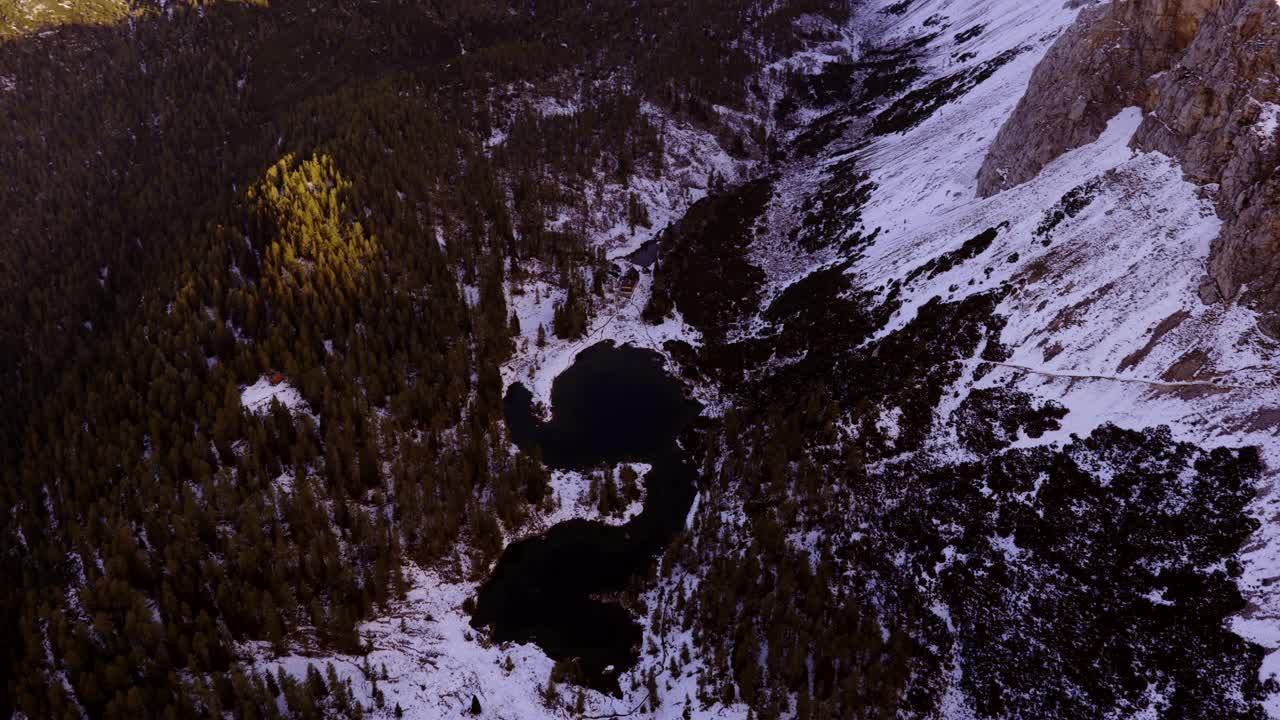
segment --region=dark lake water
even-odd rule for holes
[[[649,267],[656,262],[658,255],[658,243],[657,239],[651,239],[642,244],[636,251],[627,256],[628,260],[637,265],[644,267]]]
[[[576,659],[589,686],[607,692],[618,692],[616,673],[636,663],[642,634],[640,626],[621,605],[601,599],[623,590],[632,576],[642,576],[684,524],[696,491],[697,471],[676,439],[700,413],[700,405],[685,397],[683,386],[664,371],[661,356],[651,351],[604,342],[583,351],[553,385],[551,421],[539,419],[527,387],[514,383],[505,398],[505,414],[514,442],[525,451],[540,446],[547,465],[558,469],[584,470],[629,461],[653,465],[645,480],[646,496],[642,512],[622,527],[592,521],[576,520],[561,523],[539,536],[509,545],[478,594],[472,626],[491,628],[495,641],[536,643],[553,659]]]

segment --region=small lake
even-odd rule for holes
[[[628,260],[637,265],[646,268],[652,266],[656,261],[658,257],[658,240],[654,238],[643,243],[638,249],[627,256]]]
[[[526,452],[540,446],[547,466],[565,470],[587,470],[623,462],[645,462],[653,466],[644,478],[646,492],[643,512],[621,527],[580,519],[557,524],[544,534],[509,545],[478,594],[472,625],[478,628],[489,626],[496,642],[534,642],[555,660],[576,658],[589,686],[605,692],[618,692],[617,673],[636,663],[642,638],[641,627],[624,607],[604,599],[624,590],[632,576],[644,577],[653,561],[683,527],[696,492],[697,470],[676,439],[702,411],[700,405],[686,397],[683,386],[663,369],[662,356],[652,351],[604,342],[580,352],[572,366],[553,381],[551,420],[540,419],[528,389],[518,383],[511,386],[505,399],[505,415],[514,442]]]

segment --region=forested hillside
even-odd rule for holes
[[[360,647],[355,623],[406,589],[401,562],[483,570],[502,547],[502,533],[545,499],[546,473],[533,458],[507,452],[498,366],[511,355],[518,323],[506,305],[507,287],[531,276],[567,290],[563,320],[545,332],[579,335],[598,300],[604,260],[583,238],[604,220],[644,222],[642,206],[599,207],[599,188],[662,173],[667,122],[702,128],[744,158],[767,153],[769,92],[758,83],[763,65],[801,46],[793,20],[808,12],[844,17],[844,2],[368,2],[282,0],[269,3],[211,2],[105,7],[73,3],[62,13],[39,13],[23,2],[5,4],[0,60],[0,406],[0,524],[3,539],[2,716],[103,718],[316,715],[316,698],[304,693],[279,704],[277,683],[239,664],[237,644],[262,639],[281,650],[297,639],[348,653]],[[247,408],[241,391],[264,378],[297,390],[297,401]]]

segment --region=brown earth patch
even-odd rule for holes
[[[1186,353],[1162,375],[1162,379],[1172,382],[1187,382],[1206,379],[1208,374],[1203,372],[1210,363],[1210,356],[1203,350],[1195,349]]]
[[[1184,310],[1179,310],[1163,320],[1156,326],[1150,338],[1144,347],[1125,357],[1118,367],[1118,371],[1122,372],[1138,365],[1151,353],[1163,337],[1176,328],[1189,317],[1190,313]]]

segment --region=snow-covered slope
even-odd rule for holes
[[[1276,343],[1259,332],[1254,312],[1237,305],[1205,305],[1196,294],[1221,226],[1211,195],[1185,179],[1177,161],[1161,154],[1136,152],[1129,144],[1144,119],[1140,108],[1127,108],[1111,119],[1102,137],[1055,160],[1030,182],[987,199],[977,197],[977,175],[996,134],[1025,90],[1033,68],[1078,12],[1071,7],[1003,1],[976,2],[932,1],[915,3],[901,16],[869,15],[880,28],[867,33],[890,42],[941,33],[928,44],[921,61],[928,73],[916,86],[962,72],[1014,49],[1018,55],[985,80],[905,131],[867,138],[860,126],[849,133],[826,164],[829,169],[852,162],[873,187],[849,235],[878,233],[847,270],[859,286],[898,298],[902,305],[877,335],[883,338],[904,327],[931,298],[954,302],[1004,286],[1008,291],[994,311],[1007,320],[1000,339],[1012,353],[993,367],[975,357],[953,389],[959,398],[978,388],[1017,389],[1068,408],[1060,430],[1017,440],[1014,448],[1066,443],[1107,423],[1139,430],[1167,424],[1175,438],[1204,448],[1257,446],[1266,466],[1251,512],[1262,524],[1246,551],[1244,573],[1238,581],[1250,603],[1232,627],[1269,650],[1262,671],[1264,680],[1280,672],[1280,595],[1272,588],[1280,562],[1274,487],[1280,455]],[[830,180],[819,168],[806,168],[799,162],[772,214],[774,241],[755,246],[775,292],[846,253],[834,250],[814,254],[809,263],[798,263],[786,235],[803,197]],[[990,227],[1000,230],[989,245],[938,272],[912,273],[959,250]],[[954,430],[944,426],[958,400],[939,405],[935,448],[955,447]],[[967,716],[966,703],[950,695],[951,715]],[[962,43],[955,33],[980,27],[978,39]],[[1271,701],[1270,713],[1280,713],[1280,703]]]

